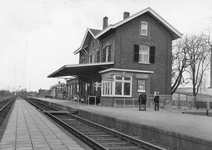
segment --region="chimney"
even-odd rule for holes
[[[108,17],[106,15],[103,19],[103,29],[105,29],[108,25]]]
[[[123,15],[123,19],[125,19],[129,17],[130,15],[130,13],[128,12],[124,12]]]

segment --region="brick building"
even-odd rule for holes
[[[86,99],[90,96],[94,96],[100,98],[100,103],[103,105],[108,105],[113,106],[115,98],[123,97],[126,98],[136,98],[140,92],[145,92],[148,94],[152,94],[156,91],[165,95],[170,95],[171,83],[171,65],[172,45],[172,41],[181,37],[181,33],[178,31],[159,15],[155,11],[150,8],[147,8],[131,16],[128,11],[123,13],[123,20],[113,25],[108,25],[108,17],[103,17],[103,29],[101,30],[92,29],[88,28],[85,34],[81,45],[78,49],[74,51],[74,54],[79,54],[79,64],[71,65],[66,65],[60,68],[48,76],[49,77],[67,76],[68,75],[75,76],[75,78],[67,81],[67,94],[71,96],[77,95],[81,99]]]

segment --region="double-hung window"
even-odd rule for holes
[[[139,45],[139,62],[142,63],[149,63],[149,46],[143,45]]]
[[[155,62],[155,46],[150,46],[152,47],[145,45],[136,45],[135,43],[134,48],[134,62],[148,64],[154,64]]]
[[[94,53],[93,51],[90,55],[89,53],[89,63],[94,63],[95,55],[94,57]]]
[[[148,22],[146,21],[141,21],[141,36],[147,36],[148,34]]]
[[[111,62],[111,45],[107,45],[103,50],[103,56],[102,61],[105,62]]]

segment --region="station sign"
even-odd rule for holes
[[[137,79],[149,79],[149,74],[140,74],[142,73],[138,74],[140,73],[136,74],[133,76]]]

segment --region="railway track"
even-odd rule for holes
[[[46,114],[53,119],[67,130],[79,138],[86,143],[92,148],[96,150],[165,150],[165,149],[144,141],[119,132],[103,126],[87,120],[77,116],[60,110],[56,108],[46,104],[44,104],[35,100],[32,100],[28,99],[26,100]]]
[[[0,101],[0,127],[3,122],[9,111],[12,106],[12,105],[16,98],[16,96],[15,96],[8,98],[4,100]]]

